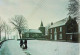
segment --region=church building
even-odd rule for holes
[[[43,26],[43,22],[41,20],[41,24],[39,28],[39,29],[42,33],[43,37],[45,34],[45,27]]]

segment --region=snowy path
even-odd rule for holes
[[[1,55],[26,55],[20,47],[17,41],[15,40],[9,40],[5,42],[4,42],[1,48]]]
[[[51,41],[47,41],[33,40],[28,40],[28,49],[26,51],[30,53],[32,54],[30,55],[79,55],[79,43],[75,43],[61,42],[57,42]]]

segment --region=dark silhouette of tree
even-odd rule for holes
[[[70,15],[74,17],[75,15],[75,17],[79,17],[79,0],[69,0],[68,8],[69,12],[68,15]]]
[[[26,29],[28,28],[27,21],[28,20],[24,19],[26,18],[21,15],[16,15],[15,17],[11,19],[11,23],[14,25],[16,30],[18,31],[20,39],[22,38],[22,32]]]

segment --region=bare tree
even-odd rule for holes
[[[69,11],[68,15],[70,15],[74,17],[79,17],[79,0],[69,0],[68,9]]]
[[[1,33],[3,29],[3,21],[0,17],[0,42],[1,40]]]
[[[49,34],[48,31],[49,27],[50,29],[51,24],[48,24],[45,28],[45,34],[48,35]]]
[[[21,36],[23,31],[28,28],[27,22],[25,18],[26,17],[24,17],[21,15],[16,15],[13,19],[12,17],[11,23],[15,26],[15,30],[16,28],[19,34],[20,39],[23,37]]]
[[[11,27],[5,22],[3,22],[3,30],[5,33],[5,40],[7,36],[8,35],[9,35],[9,34],[11,31]],[[9,36],[8,36],[8,37],[9,37]]]

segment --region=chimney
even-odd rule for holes
[[[51,22],[51,25],[53,25],[53,22]]]

